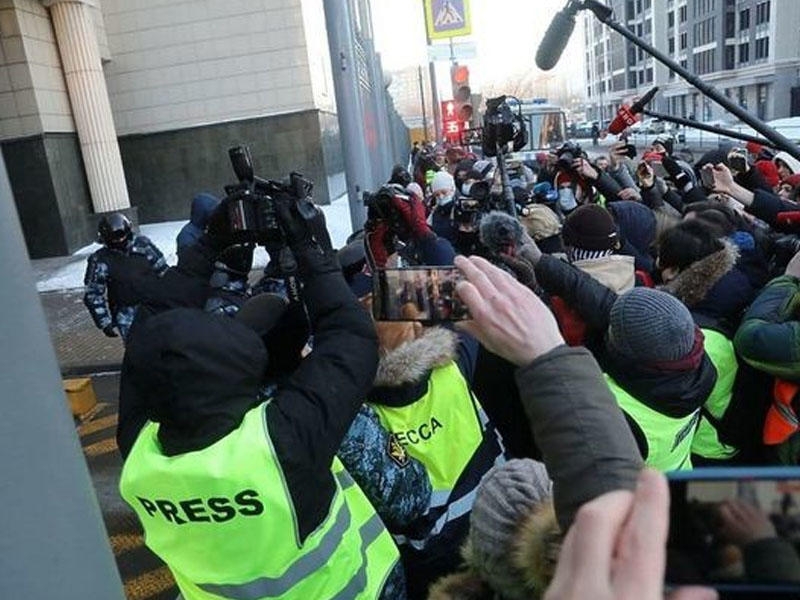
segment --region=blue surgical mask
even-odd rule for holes
[[[444,196],[438,196],[436,201],[438,207],[446,206],[452,202],[455,194],[451,193]]]
[[[571,187],[567,187],[558,189],[558,203],[563,212],[568,212],[573,210],[577,207],[577,203],[574,191]]]

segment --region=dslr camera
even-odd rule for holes
[[[576,158],[582,158],[586,157],[586,153],[583,150],[580,145],[571,141],[567,141],[554,152],[558,158],[557,163],[558,170],[564,170],[572,172],[573,168],[572,164]]]
[[[300,202],[309,199],[313,190],[313,183],[294,171],[285,179],[281,181],[262,179],[254,174],[251,154],[247,146],[237,146],[229,149],[229,155],[233,169],[240,183],[225,186],[227,211],[231,233],[241,234],[249,241],[261,244],[284,242],[284,235],[280,225],[275,204],[275,198],[288,196],[297,203],[298,209],[304,217],[314,216],[303,214],[304,210],[315,210],[311,204]]]

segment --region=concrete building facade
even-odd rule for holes
[[[681,66],[698,75],[764,121],[800,114],[800,3],[793,0],[610,0],[616,18],[643,39],[678,62]],[[587,86],[590,119],[612,119],[619,105],[657,85],[662,89],[653,107],[661,112],[702,121],[716,120],[733,121],[734,117],[698,92],[674,73],[601,24],[590,14],[586,14]]]
[[[228,147],[245,143],[251,148],[257,173],[274,179],[299,170],[315,182],[315,199],[324,203],[345,193],[344,169],[322,0],[0,0],[0,143],[31,256],[36,257],[66,254],[92,240],[98,213],[132,207],[141,222],[188,218],[190,199],[201,190],[223,195],[223,186],[235,179],[227,157]],[[368,0],[352,0],[356,34],[362,35],[364,65],[371,64],[371,32]],[[371,70],[364,68],[364,87],[384,89]],[[123,168],[117,172],[113,157],[117,151]],[[375,110],[371,107],[364,121],[376,121]],[[94,155],[102,157],[97,171],[93,176]],[[104,77],[85,76],[92,68]],[[375,136],[366,143],[379,144]]]

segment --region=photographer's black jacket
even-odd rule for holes
[[[374,379],[377,365],[377,339],[369,314],[356,303],[333,258],[318,254],[300,261],[310,266],[304,279],[304,297],[314,334],[314,350],[275,393],[266,411],[267,426],[298,516],[298,530],[303,539],[321,523],[328,511],[335,488],[330,468],[335,454]],[[260,402],[258,396],[267,359],[266,349],[257,334],[231,317],[215,316],[191,308],[166,311],[136,325],[123,365],[120,398],[120,417],[117,438],[121,454],[126,457],[147,418],[161,415],[162,431],[168,421],[173,423],[170,448],[164,445],[165,453],[178,453],[204,447],[236,428],[247,411]]]

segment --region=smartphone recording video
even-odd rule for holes
[[[730,592],[772,592],[789,593],[796,598],[800,592],[800,469],[709,468],[669,475],[671,499],[666,581],[668,585],[703,585]]]
[[[463,277],[455,267],[419,267],[415,268],[385,269],[375,271],[373,278],[373,316],[378,321],[415,321],[427,324],[465,320],[470,318],[466,307],[456,295],[456,285]]]
[[[703,187],[709,190],[714,189],[714,179],[713,172],[709,169],[704,168],[700,170],[701,180]]]

